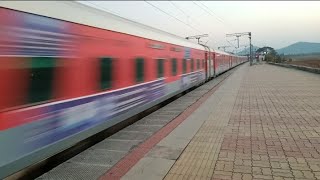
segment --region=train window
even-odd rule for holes
[[[200,68],[200,61],[201,60],[197,59],[197,70],[201,69]]]
[[[103,90],[110,88],[111,88],[112,82],[112,58],[101,58],[100,61],[100,78],[101,76],[100,83],[100,89]]]
[[[186,59],[183,59],[183,74],[185,74],[187,70],[187,63]]]
[[[205,68],[205,60],[202,60],[202,68]]]
[[[194,70],[194,61],[195,60],[191,59],[191,72],[195,71]]]
[[[144,59],[142,58],[137,58],[135,62],[136,62],[136,82],[139,83],[144,81]]]
[[[164,76],[164,59],[158,59],[157,61],[157,65],[158,73],[157,77],[160,78]]]
[[[56,61],[54,58],[46,57],[33,57],[31,60],[30,77],[30,81],[28,95],[28,103],[34,103],[44,101],[46,101],[52,98],[52,89],[54,74],[55,67],[56,65]]]
[[[172,75],[175,76],[177,75],[177,59],[173,58],[172,61]]]

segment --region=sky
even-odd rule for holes
[[[237,52],[249,44],[248,36],[241,36],[239,43],[241,48],[237,48],[237,42],[235,37],[225,37],[229,33],[252,32],[252,41],[253,45],[261,47],[266,46],[270,46],[276,49],[281,48],[300,41],[311,42],[320,42],[320,1],[85,1],[80,2],[91,6],[134,21],[184,37],[202,34],[209,34],[209,37],[200,40],[215,49],[221,46],[232,46],[225,49],[227,50]]]

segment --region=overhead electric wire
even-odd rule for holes
[[[163,13],[164,13],[169,16],[175,19],[180,22],[196,31],[201,32],[199,33],[203,33],[201,31],[188,24],[181,20],[173,16],[160,8],[159,8],[151,3],[147,1],[143,1],[149,4],[150,5]]]
[[[194,4],[203,10],[207,13],[215,18],[220,22],[224,24],[225,23],[214,15],[210,13],[210,12],[199,5],[193,1],[192,0],[193,4]]]
[[[186,13],[180,8],[171,1],[168,1],[181,12],[186,16],[189,18],[190,16]]]
[[[215,13],[207,6],[203,3],[201,1],[197,0],[201,5],[202,5],[213,14],[215,15],[213,16],[216,16],[219,20],[220,18],[221,22],[225,23],[223,19],[221,18]]]
[[[151,3],[146,1],[143,1],[147,3],[158,10],[167,15],[182,23],[187,26],[198,32],[202,33],[204,32],[202,32],[196,28],[185,22],[177,18],[165,11]],[[99,9],[103,9],[105,11],[116,15],[121,17],[122,16],[110,10],[96,4],[89,1],[87,1],[85,2],[93,5],[97,8]],[[190,18],[191,18],[191,16],[189,15],[176,5],[172,2],[170,1],[173,6],[174,6],[182,12],[182,13]],[[208,38],[210,39],[214,42],[216,40],[210,37]],[[214,34],[213,36],[211,32],[211,34],[215,39]],[[192,18],[193,20],[194,22],[195,20],[193,18]],[[200,24],[198,21],[197,24]],[[207,43],[209,41],[208,39]]]
[[[207,13],[212,16],[225,26],[227,28],[233,30],[233,28],[228,24],[214,12],[207,6],[203,3],[201,1],[197,0],[201,5],[205,7],[205,8],[202,7],[198,4],[193,1],[192,2],[197,6],[203,10]]]
[[[229,44],[235,48],[236,48],[236,46],[232,44],[229,40],[226,39],[226,40]]]
[[[167,15],[168,15],[173,18],[184,24],[198,32],[202,33],[202,32],[188,24],[173,16],[157,7],[150,3],[146,1],[144,1],[155,8],[159,10]],[[122,16],[108,9],[104,8],[103,7],[89,1],[85,1],[85,2],[90,4],[94,6],[99,9],[103,9],[105,11],[116,15],[121,17]]]
[[[195,0],[197,1],[208,10],[218,18],[222,20],[224,25],[228,28],[229,28],[234,31],[234,29],[229,25],[231,24],[226,23],[224,19],[223,21],[223,18],[221,18],[213,11],[211,10],[213,9],[211,9],[206,5],[200,1],[199,0]],[[237,48],[235,45],[234,47],[237,49]],[[232,44],[230,42],[227,43]]]
[[[198,25],[202,24],[200,23],[195,19],[193,18],[184,11],[174,3],[171,1],[169,1],[172,5],[180,11],[186,16],[191,19],[192,19],[192,21],[196,22]]]
[[[234,29],[233,29],[231,25],[230,27],[230,24],[226,22],[223,18],[219,17],[214,11],[211,10],[213,9],[211,9],[206,5],[200,1],[198,0],[197,0],[199,3],[205,7],[218,18],[222,20],[220,21],[223,21],[224,25],[228,28],[229,28],[234,31]]]
[[[217,15],[211,10],[210,9],[210,8],[205,5],[201,2],[199,0],[199,4],[200,3],[206,8],[204,8],[198,4],[193,1],[191,2],[200,8],[208,14],[215,18],[217,20],[228,29],[230,28],[232,31],[232,28],[224,22],[224,20]],[[235,46],[231,44],[234,48]],[[230,43],[229,41],[228,43]]]
[[[202,24],[200,23],[195,19],[193,18],[184,11],[174,3],[171,1],[169,1],[170,3],[180,11],[186,16],[191,19],[191,20],[195,22],[199,25]],[[214,37],[212,38],[216,38],[213,34],[215,34],[211,32],[211,35]],[[211,39],[210,37],[209,39]]]
[[[159,8],[151,3],[147,1],[144,1],[147,3],[160,11],[173,18],[186,25],[197,31],[201,33],[204,33],[202,32],[201,31],[196,29],[192,26],[191,25],[184,22],[168,13],[164,11],[160,8]],[[215,40],[211,38],[208,39],[211,39],[214,43]],[[176,5],[175,7],[177,7]]]
[[[123,17],[118,14],[110,10],[96,4],[91,2],[92,1],[84,1],[87,3],[94,5],[96,8],[101,9],[107,12],[111,13],[120,17]]]

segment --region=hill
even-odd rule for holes
[[[295,54],[308,54],[320,52],[320,43],[302,42],[298,42],[296,43],[295,43],[286,47],[276,50],[278,54],[292,55]]]

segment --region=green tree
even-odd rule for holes
[[[280,63],[281,62],[281,58],[275,50],[274,48],[270,47],[262,47],[264,48],[260,48],[256,51],[259,52],[267,52],[266,57],[265,55],[265,60],[268,62],[276,62]]]

